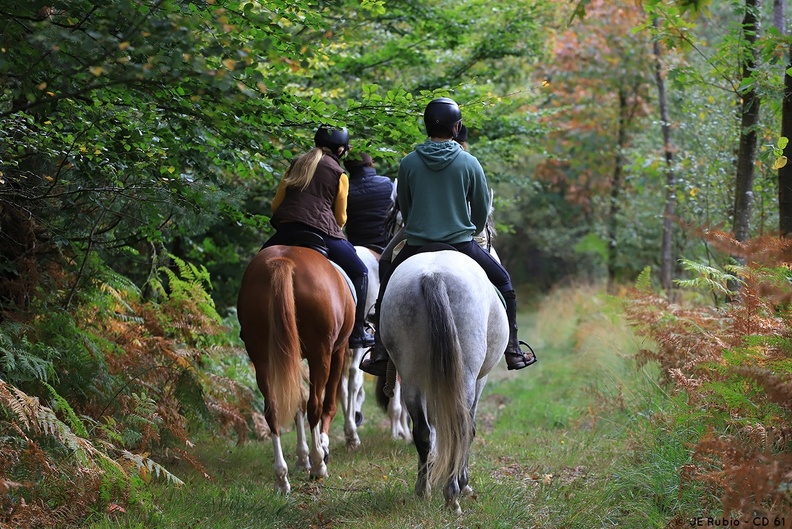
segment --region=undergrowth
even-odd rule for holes
[[[174,457],[186,461],[202,472],[202,463],[189,452],[192,434],[208,425],[240,443],[255,429],[255,386],[233,377],[236,365],[246,365],[246,357],[215,310],[206,288],[210,286],[207,271],[175,258],[175,271],[164,267],[149,285],[153,295],[145,299],[139,289],[125,278],[104,269],[69,310],[53,306],[31,306],[28,319],[4,319],[0,325],[0,527],[75,527],[90,511],[113,511],[146,499],[146,483],[158,478],[179,486],[181,479],[164,468]]]
[[[646,276],[640,280],[626,307],[628,316],[640,334],[651,338],[656,346],[640,351],[640,362],[656,362],[661,368],[662,378],[684,397],[690,410],[696,410],[696,420],[703,433],[692,448],[693,459],[680,469],[680,488],[689,483],[705,484],[721,501],[722,515],[728,517],[745,516],[792,520],[792,508],[792,311],[792,290],[790,266],[782,257],[789,248],[789,242],[770,237],[740,244],[719,231],[704,234],[715,249],[740,260],[722,269],[700,263],[684,262],[693,277],[680,284],[687,289],[697,289],[722,303],[692,304],[675,303],[653,292]]]

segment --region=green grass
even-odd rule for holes
[[[510,373],[502,363],[492,373],[478,413],[478,432],[470,462],[473,496],[463,500],[461,517],[445,511],[440,490],[428,501],[419,500],[413,493],[418,458],[412,445],[390,438],[384,414],[374,405],[372,382],[367,380],[366,422],[361,429],[362,448],[354,452],[345,449],[341,419],[335,419],[331,433],[330,478],[320,482],[309,480],[306,474],[290,469],[292,492],[287,498],[273,493],[272,446],[266,441],[236,446],[209,436],[198,439],[195,452],[213,479],[204,479],[184,461],[165,466],[187,482],[182,488],[154,483],[145,499],[122,514],[97,513],[86,526],[93,529],[154,527],[206,529],[345,527],[354,528],[637,528],[664,527],[676,515],[688,518],[702,514],[703,491],[689,484],[680,487],[679,468],[690,460],[689,449],[701,433],[680,400],[661,389],[652,367],[637,369],[631,358],[641,346],[608,300],[584,289],[558,292],[522,322],[523,335],[534,347],[540,359],[536,366]],[[287,461],[294,462],[294,433],[283,435]]]

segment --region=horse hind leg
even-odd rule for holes
[[[391,426],[391,437],[394,439],[402,439],[408,442],[412,442],[412,436],[410,432],[409,421],[409,416],[402,398],[401,387],[400,381],[397,377],[394,387],[394,394],[390,399],[388,405],[388,414]]]
[[[327,448],[322,438],[321,423],[318,407],[319,408],[318,398],[313,384],[311,384],[310,394],[307,403],[307,412],[308,424],[310,431],[311,442],[308,447],[308,467],[311,478],[318,479],[327,477],[327,469],[325,460],[327,455]]]
[[[457,475],[450,478],[444,490],[444,495],[446,502],[446,507],[460,515],[461,513],[461,507],[459,503],[459,498],[473,495],[473,490],[469,483],[469,458],[472,442],[476,434],[475,417],[475,413],[478,397],[477,397],[472,407],[470,423],[472,434],[469,438],[470,443],[463,448],[466,454],[463,465]]]
[[[362,405],[365,395],[363,386],[364,380],[362,371],[358,368],[364,349],[358,348],[348,350],[351,357],[346,377],[342,377],[339,387],[339,396],[341,400],[344,416],[344,429],[347,448],[353,450],[357,449],[361,444],[357,429],[362,423]]]
[[[255,372],[258,386],[264,398],[265,406],[265,419],[271,431],[271,440],[273,448],[273,467],[275,479],[275,488],[277,492],[285,495],[290,493],[291,489],[288,477],[288,467],[283,452],[280,433],[280,427],[278,419],[277,406],[273,399],[273,393],[271,389],[266,371],[266,367],[258,363],[254,363]]]
[[[309,449],[306,436],[305,423],[305,402],[304,399],[295,414],[294,421],[297,440],[296,441],[296,449],[297,467],[303,470],[309,470],[311,466],[309,458]]]
[[[431,498],[431,489],[428,480],[428,470],[429,458],[432,446],[432,433],[420,395],[407,391],[402,387],[405,397],[405,403],[412,419],[413,425],[413,431],[412,435],[415,446],[418,453],[419,461],[418,469],[415,487],[415,492],[418,497],[425,499]]]
[[[280,436],[273,433],[271,440],[273,446],[275,485],[277,492],[285,495],[290,493],[291,489],[288,477],[288,468],[283,453]]]
[[[459,501],[459,490],[455,479],[452,479],[445,491],[445,497],[446,501],[445,506],[448,509],[452,511],[456,514],[462,514],[461,507]],[[453,488],[457,489],[454,491],[449,489],[449,488],[453,489]],[[453,487],[451,486],[453,481]]]

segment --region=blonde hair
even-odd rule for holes
[[[319,162],[325,153],[325,150],[321,147],[315,147],[297,159],[287,170],[284,176],[284,183],[288,186],[299,188],[302,192],[311,182]]]

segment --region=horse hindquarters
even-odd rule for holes
[[[466,380],[466,373],[473,373],[462,366],[462,354],[454,312],[460,300],[449,298],[449,292],[457,290],[458,283],[449,284],[443,270],[421,271],[414,276],[406,277],[413,272],[409,264],[416,256],[408,260],[398,268],[390,282],[383,301],[383,340],[392,355],[401,378],[403,397],[413,422],[413,437],[419,457],[419,468],[415,491],[421,497],[427,497],[432,489],[443,485],[447,504],[458,511],[459,477],[466,476],[465,466],[472,436],[469,396],[473,393],[468,386],[476,382]]]
[[[403,397],[413,420],[413,435],[419,457],[419,469],[416,491],[420,496],[442,483],[447,507],[460,512],[458,498],[468,485],[468,459],[474,435],[476,405],[487,374],[502,356],[508,335],[505,312],[492,285],[481,267],[465,254],[447,251],[413,255],[395,270],[383,298],[381,330],[383,340],[401,376]],[[437,454],[432,462],[427,458],[430,450]]]
[[[280,437],[280,427],[290,422],[298,411],[301,394],[300,348],[294,312],[295,308],[293,278],[294,265],[290,260],[280,257],[270,257],[266,250],[259,253],[248,266],[242,279],[237,305],[242,337],[249,357],[254,365],[257,383],[265,401],[265,417],[272,433],[274,457],[275,486],[278,491],[285,494],[289,492],[288,468],[283,455]]]

